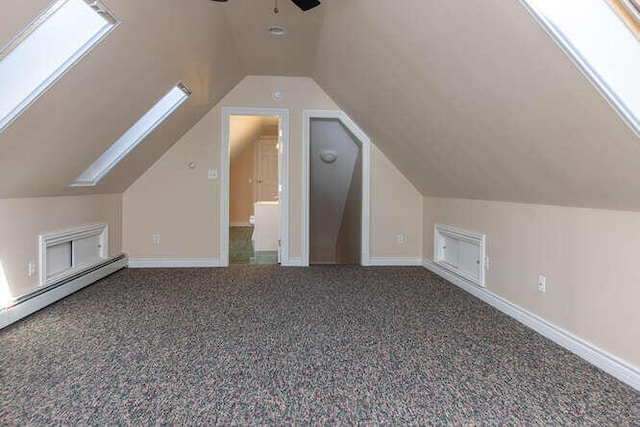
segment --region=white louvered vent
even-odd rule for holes
[[[95,264],[100,262],[108,257],[108,224],[98,224],[44,235],[40,235],[40,286],[48,286]]]
[[[485,235],[455,228],[439,224],[435,224],[434,229],[434,261],[446,270],[475,284],[484,287],[485,283]]]

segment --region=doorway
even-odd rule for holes
[[[303,256],[302,265],[317,264],[352,264],[369,265],[369,215],[370,171],[370,140],[342,111],[306,110],[303,114],[303,220]]]
[[[311,119],[310,128],[310,153],[309,166],[310,170],[309,193],[309,264],[360,264],[360,244],[362,185],[362,165],[361,144],[338,119]]]
[[[223,108],[222,121],[222,156],[221,241],[221,250],[224,265],[235,264],[271,264],[284,263],[286,253],[287,227],[287,205],[286,164],[288,121],[286,110],[237,108]]]

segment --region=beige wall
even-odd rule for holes
[[[301,181],[302,171],[302,113],[304,109],[339,109],[336,105],[313,80],[307,78],[248,76],[236,87],[124,193],[123,210],[124,243],[125,251],[133,258],[219,258],[219,212],[220,180],[206,180],[206,169],[220,169],[221,107],[229,106],[289,108],[290,113],[290,158],[289,162],[290,188],[289,228],[291,257],[301,257],[302,195]],[[421,256],[422,198],[411,185],[379,151],[372,149],[372,161],[371,256]],[[395,233],[399,228],[418,236],[414,242],[400,246],[395,244]],[[284,100],[280,102],[272,100],[272,92],[276,89],[283,90]],[[161,234],[161,244],[153,244],[152,234]],[[195,170],[188,170],[188,161],[195,161],[198,165]]]
[[[0,199],[0,260],[13,298],[34,291],[39,284],[39,274],[28,277],[28,262],[39,260],[39,235],[90,224],[105,223],[109,224],[109,251],[111,256],[122,252],[121,235],[122,195],[104,195],[65,197],[14,199]]]
[[[212,143],[213,139],[219,140],[220,117],[210,112],[206,115],[174,145],[123,194],[123,244],[125,252],[132,258],[142,257],[177,258],[214,258],[219,256],[219,180],[207,180],[208,169],[219,169],[219,145]],[[153,234],[160,234],[160,244],[153,244]],[[196,162],[196,169],[189,169],[188,164],[192,161]]]
[[[587,341],[635,365],[640,367],[640,352],[638,302],[640,298],[640,272],[638,259],[640,252],[640,213],[549,206],[425,197],[424,202],[424,253],[426,259],[433,259],[433,223],[441,223],[486,234],[490,267],[486,277],[487,289],[532,312]],[[537,292],[537,282],[539,274],[546,275],[546,293]]]
[[[242,152],[238,153],[236,159],[231,161],[230,168],[230,174],[229,217],[230,224],[248,224],[250,216],[254,214],[254,186],[253,182],[254,172],[254,144],[247,145]]]
[[[370,257],[422,257],[422,220],[423,214],[422,197],[416,189],[407,179],[388,159],[378,148],[372,145],[371,156],[371,220],[370,227],[371,231],[370,252]],[[396,244],[396,236],[400,233],[404,234],[405,244]]]

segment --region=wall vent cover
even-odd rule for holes
[[[54,233],[45,234],[40,236],[40,286],[48,286],[96,263],[101,262],[108,257],[108,224],[97,224]]]
[[[434,261],[439,265],[448,271],[476,285],[485,287],[485,235],[455,228],[439,224],[434,224]]]

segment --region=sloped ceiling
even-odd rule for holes
[[[279,0],[280,15],[272,15],[272,0],[229,0],[228,4],[201,0],[105,0],[123,23],[0,136],[0,197],[122,192],[246,74],[311,76],[347,112],[424,195],[633,210],[640,210],[640,141],[517,0],[490,0],[464,3],[429,0],[323,0],[321,6],[303,14],[287,0]],[[178,80],[185,80],[195,94],[94,188],[66,187]],[[5,43],[47,4],[49,0],[3,0],[0,4],[0,43]],[[270,25],[284,25],[290,31],[282,38],[265,36]]]
[[[480,2],[351,0],[330,2],[325,11],[325,20],[314,68],[314,78],[371,138],[424,195],[633,210],[640,210],[640,141],[517,0],[488,0]]]
[[[107,0],[106,3],[122,23],[85,57],[69,71],[0,135],[0,198],[71,194],[122,192],[247,74],[236,48],[224,13],[208,0],[177,1],[173,0]],[[194,91],[192,96],[103,179],[95,188],[68,188],[70,183],[115,141],[178,81],[183,81]],[[49,0],[2,0],[0,4],[0,46],[6,42],[49,4]]]
[[[230,116],[229,122],[229,140],[230,162],[233,163],[236,158],[240,154],[257,140],[257,138],[263,135],[270,135],[277,136],[278,132],[278,118],[269,116],[247,116],[237,115],[235,116]]]
[[[272,75],[309,77],[311,73],[318,40],[321,32],[327,0],[322,6],[303,12],[289,0],[278,0],[279,13],[273,14],[275,0],[231,0],[221,6],[227,15],[236,45],[249,75]],[[268,29],[273,26],[284,26],[287,31],[285,36],[279,37],[269,36]]]

